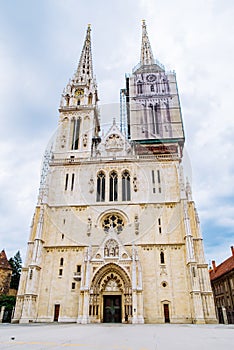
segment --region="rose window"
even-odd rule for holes
[[[119,234],[123,229],[124,225],[124,221],[122,217],[118,214],[110,214],[106,216],[105,216],[102,222],[102,226],[105,232],[108,232],[112,226]]]

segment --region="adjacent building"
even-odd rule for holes
[[[2,250],[0,253],[0,295],[8,295],[10,290],[10,286],[11,280],[12,270],[11,265],[10,265],[6,255],[5,250]]]
[[[38,200],[32,224],[25,264],[22,273],[14,318],[14,322],[69,322],[88,323],[92,322],[149,323],[216,323],[216,317],[208,270],[204,255],[203,243],[198,216],[192,196],[189,183],[185,182],[182,165],[184,141],[184,131],[175,72],[169,72],[154,58],[147,32],[146,25],[143,20],[140,62],[126,78],[126,85],[121,91],[120,123],[116,122],[113,115],[108,116],[111,124],[105,135],[100,136],[100,115],[98,105],[98,88],[94,77],[91,47],[91,29],[88,27],[77,70],[63,91],[59,108],[59,126],[53,143],[45,155]]]
[[[209,270],[210,274],[211,284],[213,292],[217,316],[219,323],[227,323],[234,324],[234,249],[232,245],[231,250],[232,255],[227,259],[217,266],[216,265],[215,261],[212,261],[212,269]]]

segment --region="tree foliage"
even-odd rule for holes
[[[15,255],[14,257],[9,259],[9,262],[12,268],[12,274],[10,288],[18,290],[16,289],[18,289],[21,272],[22,266],[22,261],[21,256],[19,250]]]
[[[2,306],[5,306],[7,310],[8,309],[13,309],[13,306],[14,308],[16,302],[16,298],[15,296],[1,295],[0,298],[0,310]]]

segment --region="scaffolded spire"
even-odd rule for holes
[[[90,32],[91,34],[91,27],[89,23],[88,25],[86,35],[86,36],[83,47],[78,66],[77,70],[75,74],[75,77],[78,81],[83,82],[93,78],[93,68],[92,61],[91,42],[91,37]]]
[[[153,54],[148,36],[145,20],[143,20],[142,23],[142,41],[141,52],[141,56],[140,61],[141,65],[152,65],[155,63],[154,60]]]

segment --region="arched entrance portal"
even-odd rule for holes
[[[123,268],[116,264],[110,263],[100,268],[93,277],[90,293],[89,308],[89,313],[90,321],[93,322],[119,323],[124,322],[131,322],[132,314],[132,294],[131,281],[129,275]]]

